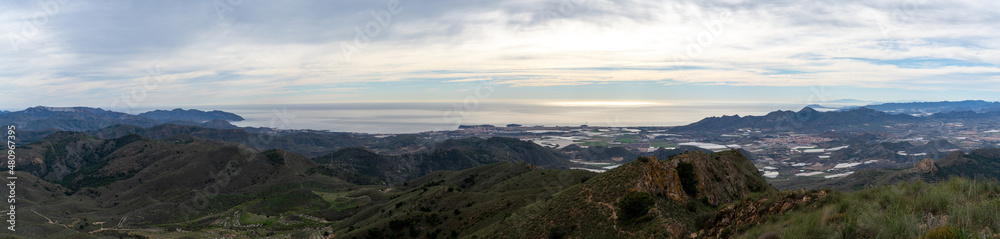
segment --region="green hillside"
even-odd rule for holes
[[[936,162],[927,159],[913,168],[862,172],[833,185],[858,191],[812,190],[779,191],[766,182],[745,154],[737,150],[709,153],[693,151],[665,158],[641,157],[603,173],[538,167],[536,163],[559,163],[562,159],[536,145],[512,139],[473,139],[449,141],[423,153],[391,156],[377,154],[362,148],[345,148],[333,154],[312,159],[282,150],[257,151],[253,147],[180,135],[153,141],[133,133],[117,139],[100,139],[83,134],[59,132],[21,148],[18,227],[17,233],[0,232],[0,236],[15,238],[110,238],[127,237],[150,238],[645,238],[916,238],[992,238],[1000,229],[1000,183],[995,182],[995,167],[1000,158],[996,150],[977,150],[967,154],[954,153]]]
[[[832,193],[816,203],[805,207],[796,206],[795,209],[779,215],[775,215],[761,224],[750,228],[735,238],[1000,238],[1000,185],[995,181],[972,180],[961,178],[955,178],[936,184],[928,184],[921,181],[870,188],[852,193]],[[779,199],[772,196],[761,200],[772,201]]]

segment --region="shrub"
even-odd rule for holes
[[[697,187],[698,179],[696,174],[694,171],[694,165],[690,163],[681,161],[675,168],[678,173],[681,183],[683,190],[690,196],[694,197],[697,193]]]
[[[367,237],[370,238],[385,238],[385,237],[381,230],[376,228],[372,228],[367,231]]]
[[[550,228],[550,230],[547,238],[552,239],[561,239],[566,237],[567,232],[562,228],[558,226],[553,226],[555,227]]]
[[[394,231],[399,231],[405,228],[414,226],[413,225],[413,221],[411,218],[407,218],[409,219],[401,220],[398,219],[390,221],[389,226],[390,229]]]
[[[928,231],[925,235],[920,238],[925,239],[948,239],[957,238],[954,232],[952,227],[946,225],[942,225]]]
[[[267,158],[267,159],[271,164],[278,165],[284,164],[284,158],[278,150],[275,150],[271,149],[273,150],[268,150],[261,153]]]
[[[649,219],[647,214],[649,209],[653,208],[655,201],[649,194],[645,192],[631,191],[626,194],[616,205],[620,210],[619,220],[620,219],[627,222],[632,221],[636,222]]]

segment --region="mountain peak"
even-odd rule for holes
[[[929,158],[927,158],[914,165],[910,170],[911,173],[920,173],[925,174],[930,173],[934,173],[938,171],[938,169],[935,165],[933,159]]]
[[[803,113],[817,113],[818,111],[813,108],[809,106],[805,106],[807,107],[802,108],[798,113],[802,114]]]

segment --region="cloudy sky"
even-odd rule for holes
[[[857,99],[874,101],[1000,99],[1000,1],[867,0],[795,1],[708,0],[688,1],[570,0],[398,0],[275,1],[233,0],[162,1],[0,0],[0,99],[0,109],[21,109],[34,105],[99,107],[111,109],[141,105],[166,106],[364,102],[456,102],[471,98],[493,101],[538,102],[549,104],[680,104],[699,101],[808,102],[842,99]]]

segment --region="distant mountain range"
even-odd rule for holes
[[[839,99],[835,100],[815,101],[810,101],[809,103],[817,105],[835,106],[839,107],[844,106],[855,106],[864,105],[879,104],[880,102],[862,100],[854,99]]]
[[[235,121],[242,121],[245,119],[238,115],[232,113],[215,110],[206,112],[194,109],[185,110],[178,108],[170,111],[162,110],[156,110],[139,114],[138,116],[147,117],[162,122],[186,122],[203,123],[215,120],[220,120],[232,122]]]
[[[965,101],[958,102],[903,103],[904,108],[886,104],[874,106],[882,110],[871,109],[867,106],[845,110],[821,112],[810,107],[806,107],[797,112],[793,111],[775,111],[763,116],[733,116],[709,117],[688,125],[672,128],[673,132],[704,133],[726,133],[735,131],[739,129],[751,129],[775,132],[785,131],[806,132],[821,132],[830,130],[845,131],[874,131],[884,127],[900,123],[925,123],[943,119],[953,120],[958,119],[995,119],[1000,116],[1000,109],[992,106],[1000,104],[982,101]],[[941,112],[923,114],[919,117],[904,113],[890,113],[883,110],[893,109],[887,111],[910,112],[921,109],[929,113],[933,109],[937,109]],[[957,111],[963,106],[978,106],[971,110]]]
[[[84,131],[101,129],[118,124],[125,124],[143,127],[150,127],[165,123],[196,125],[215,128],[235,128],[228,121],[242,121],[242,117],[228,112],[216,111],[185,110],[177,109],[170,111],[158,110],[135,115],[105,110],[99,108],[79,107],[52,107],[39,106],[26,109],[22,111],[0,113],[0,124],[6,125],[15,124],[20,130],[37,131],[51,130]]]
[[[847,129],[862,130],[875,129],[884,125],[892,123],[912,122],[918,120],[915,116],[903,115],[896,115],[865,108],[861,108],[853,110],[836,112],[820,112],[808,107],[806,107],[799,111],[775,111],[763,116],[748,116],[742,117],[738,115],[706,118],[691,124],[674,128],[670,131],[679,132],[704,133],[733,132],[739,129],[751,129],[773,131],[822,132],[828,130],[843,130]]]
[[[1000,102],[991,102],[979,100],[968,100],[964,101],[956,101],[924,102],[894,103],[873,104],[862,106],[843,107],[839,110],[846,111],[863,107],[892,114],[906,114],[920,116],[924,116],[939,113],[945,113],[967,111],[982,113],[996,111],[1000,111]]]
[[[58,130],[81,131],[97,129],[107,127],[116,124],[129,124],[144,127],[149,127],[162,123],[155,120],[145,117],[117,112],[103,110],[98,108],[76,107],[51,107],[40,106],[28,108],[22,111],[11,112],[0,115],[0,124],[8,125],[12,124],[23,130],[37,131],[54,129]]]
[[[713,129],[713,127],[698,127],[723,124],[740,127],[769,128],[777,130],[808,128],[819,125],[828,128],[852,126],[856,123],[866,124],[887,121],[913,120],[893,115],[902,114],[914,116],[933,116],[937,114],[953,114],[953,116],[976,116],[964,112],[985,113],[1000,112],[1000,102],[991,102],[979,100],[957,101],[871,104],[862,107],[852,106],[840,108],[811,105],[798,112],[786,111],[777,111],[764,116],[739,117],[735,116],[712,117],[690,125],[689,129]],[[15,112],[0,111],[0,124],[15,124],[23,130],[34,131],[83,131],[96,130],[119,124],[133,125],[146,128],[166,123],[181,125],[191,125],[219,129],[234,129],[239,128],[229,122],[242,121],[243,117],[232,113],[215,110],[211,111],[204,111],[192,109],[155,110],[134,115],[95,108],[83,107],[52,107],[38,106]],[[851,100],[825,101],[838,104],[865,101]],[[840,114],[832,114],[828,111],[845,112]],[[853,124],[844,120],[854,120]],[[830,121],[836,124],[825,124]],[[887,114],[879,114],[875,112],[882,112]]]

